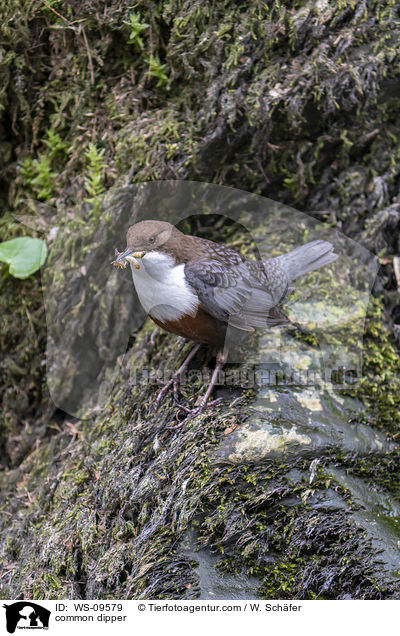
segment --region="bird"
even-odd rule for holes
[[[290,286],[293,280],[309,272],[332,263],[338,258],[331,243],[324,240],[314,240],[279,256],[267,259],[252,260],[226,245],[203,238],[182,233],[178,228],[166,221],[144,220],[129,227],[126,238],[126,249],[120,253],[116,248],[113,265],[124,268],[130,263],[133,281],[140,303],[155,324],[167,331],[195,342],[194,348],[171,378],[160,391],[155,401],[156,409],[166,392],[172,387],[177,401],[177,389],[179,377],[195,355],[202,344],[217,350],[215,367],[208,387],[198,406],[193,409],[182,407],[189,415],[202,412],[216,401],[209,401],[220,370],[226,361],[227,351],[225,340],[228,326],[245,335],[259,328],[288,324],[288,319],[281,306],[294,288]]]

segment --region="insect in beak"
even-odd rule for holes
[[[128,248],[124,252],[120,252],[115,248],[115,253],[116,259],[111,262],[111,264],[122,269],[125,269],[127,265],[127,261],[133,264],[136,269],[140,269],[140,265],[137,259],[141,259],[146,253],[145,251],[133,252]]]

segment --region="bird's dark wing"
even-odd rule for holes
[[[278,303],[274,297],[273,285],[271,286],[262,264],[247,260],[232,250],[225,250],[223,258],[209,256],[185,265],[185,277],[187,281],[195,290],[204,309],[214,317],[242,330],[251,331],[256,327],[264,327],[270,324],[277,324],[276,319],[269,320],[269,315],[271,311]]]

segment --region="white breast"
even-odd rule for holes
[[[131,266],[133,281],[140,301],[145,311],[155,318],[162,321],[171,320],[176,320],[187,314],[195,315],[199,303],[197,298],[186,281],[184,275],[184,264],[175,265],[172,257],[161,252],[154,251],[147,253],[140,261],[140,270]]]

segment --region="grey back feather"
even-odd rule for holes
[[[325,241],[313,241],[286,254],[261,262],[250,261],[233,250],[222,246],[202,259],[186,263],[185,268],[185,278],[197,293],[201,304],[208,313],[218,319],[244,331],[252,331],[256,328],[285,323],[287,319],[281,310],[277,310],[286,298],[290,281],[308,272],[332,262],[337,258],[330,243]]]

